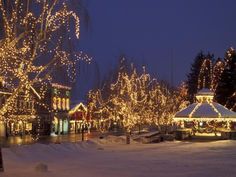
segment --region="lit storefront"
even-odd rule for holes
[[[9,114],[7,113],[4,115],[6,119],[4,121],[0,121],[0,137],[12,136],[16,136],[18,135],[22,136],[24,135],[31,134],[32,132],[33,123],[35,122],[35,100],[37,96],[35,93],[35,89],[34,91],[32,87],[30,91],[30,94],[29,99],[25,99],[26,96],[22,93],[17,97],[14,103],[14,110]],[[12,93],[6,88],[2,85],[0,84],[1,85],[0,90],[0,107],[2,107],[6,102],[6,100],[10,97]]]
[[[52,112],[51,115],[51,134],[65,134],[69,133],[69,118],[68,114],[70,107],[70,92],[71,88],[66,86],[61,85],[54,83],[52,84],[51,97],[52,102],[51,105]]]
[[[69,113],[70,119],[70,132],[73,133],[79,133],[83,131],[81,130],[85,130],[89,132],[90,132],[91,126],[91,121],[87,113],[87,107],[82,103],[80,103],[75,106],[75,107],[71,109]]]
[[[27,116],[28,118],[27,120],[11,121],[9,122],[7,127],[6,128],[6,129],[8,133],[8,135],[19,135],[23,136],[24,135],[31,134],[32,130],[32,128],[35,116],[29,117],[31,116]]]

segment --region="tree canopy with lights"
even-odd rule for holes
[[[69,79],[72,80],[75,78],[77,61],[81,59],[90,60],[90,58],[81,52],[73,52],[64,44],[65,40],[70,40],[74,36],[79,40],[80,32],[80,19],[78,14],[71,10],[66,0],[51,0],[53,1],[39,0],[34,1],[26,0],[5,1],[3,0],[0,3],[0,20],[2,23],[2,29],[0,39],[0,76],[12,93],[9,97],[6,102],[0,110],[0,120],[4,120],[6,113],[11,114],[14,108],[15,101],[23,91],[25,100],[29,99],[29,92],[36,84],[42,87],[47,87],[47,83],[51,82],[53,78],[52,76],[56,69],[57,68],[64,68],[67,72]],[[44,91],[40,88],[39,97],[43,97]],[[39,100],[38,103],[42,106],[46,105]]]
[[[181,108],[186,106],[187,102],[185,101],[186,95],[186,91],[187,90],[183,91],[184,87],[178,89],[174,89],[170,87],[167,83],[158,81],[157,79],[151,77],[147,72],[145,66],[140,74],[133,64],[132,64],[129,70],[125,70],[123,66],[120,66],[117,78],[114,82],[110,84],[110,88],[105,90],[105,92],[101,89],[89,91],[89,96],[88,105],[94,109],[89,109],[93,112],[99,113],[99,116],[93,115],[98,122],[102,119],[102,122],[106,122],[110,125],[115,122],[122,127],[128,132],[135,128],[139,128],[143,125],[147,124],[156,126],[160,129],[164,126],[169,125],[174,114]],[[122,61],[126,59],[120,60]]]

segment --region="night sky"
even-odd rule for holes
[[[214,53],[216,57],[223,57],[226,49],[232,46],[236,46],[236,0],[134,0],[87,0],[86,4],[91,20],[87,31],[81,23],[82,29],[81,38],[78,43],[78,48],[93,57],[93,64],[88,66],[81,67],[81,72],[77,82],[75,96],[76,99],[81,99],[89,88],[93,87],[97,80],[102,77],[115,67],[119,56],[122,54],[126,55],[139,65],[146,65],[148,71],[155,77],[169,81],[171,77],[171,59],[173,59],[174,85],[178,85],[182,81],[186,79],[186,74],[189,72],[190,66],[197,53],[201,51]]]

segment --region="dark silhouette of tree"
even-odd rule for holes
[[[236,54],[234,49],[232,48],[231,48],[226,52],[225,59],[225,64],[224,69],[219,80],[218,87],[217,85],[215,98],[220,104],[224,105],[230,109],[236,111]]]
[[[212,86],[212,91],[216,92],[215,91],[218,85],[219,81],[221,77],[221,75],[224,69],[225,62],[220,58],[218,58],[215,62],[213,67],[213,71]]]
[[[212,63],[214,59],[214,55],[213,55],[209,53],[206,56],[201,50],[201,52],[197,54],[193,63],[191,66],[190,72],[187,76],[187,80],[186,82],[187,86],[188,100],[191,103],[195,102],[194,101],[195,95],[197,92],[199,90],[203,88],[211,88],[212,78]]]

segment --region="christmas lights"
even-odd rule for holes
[[[112,127],[109,126],[120,126],[124,128],[128,132],[129,132],[136,127],[140,127],[146,124],[154,124],[159,127],[170,125],[173,114],[181,107],[185,107],[186,102],[184,100],[186,90],[184,92],[183,86],[181,89],[173,91],[167,84],[159,82],[148,74],[145,67],[143,67],[143,72],[139,75],[137,71],[132,64],[130,73],[120,70],[116,82],[112,83],[108,92],[107,90],[106,93],[107,97],[102,94],[103,90],[98,90],[90,91],[89,94],[88,109],[91,113],[93,117],[97,122],[96,125],[101,126],[107,125],[108,129]]]
[[[66,71],[70,81],[74,81],[76,74],[76,66],[79,60],[84,60],[90,63],[91,59],[88,55],[78,52],[72,52],[65,46],[64,42],[68,39],[70,40],[73,35],[78,39],[80,35],[80,18],[74,11],[70,10],[67,0],[58,1],[58,0],[47,1],[43,0],[31,1],[28,0],[24,1],[15,0],[17,1],[7,1],[8,5],[6,5],[5,1],[0,1],[0,11],[2,23],[2,32],[0,42],[0,70],[1,82],[7,90],[6,93],[8,96],[5,102],[0,109],[0,120],[8,123],[11,121],[27,121],[29,118],[19,117],[16,120],[16,101],[21,99],[28,104],[28,103],[32,98],[32,91],[36,98],[34,104],[43,107],[51,112],[52,110],[51,105],[41,102],[45,97],[46,92],[54,77],[53,73],[59,68],[64,68]],[[64,109],[69,110],[69,99],[63,99],[54,97],[53,100],[53,109],[61,108]],[[35,116],[35,111],[33,108],[28,117],[35,117],[40,125],[40,119]],[[53,84],[55,87],[60,85]],[[70,30],[74,27],[74,31]],[[72,19],[75,22],[71,23]]]

